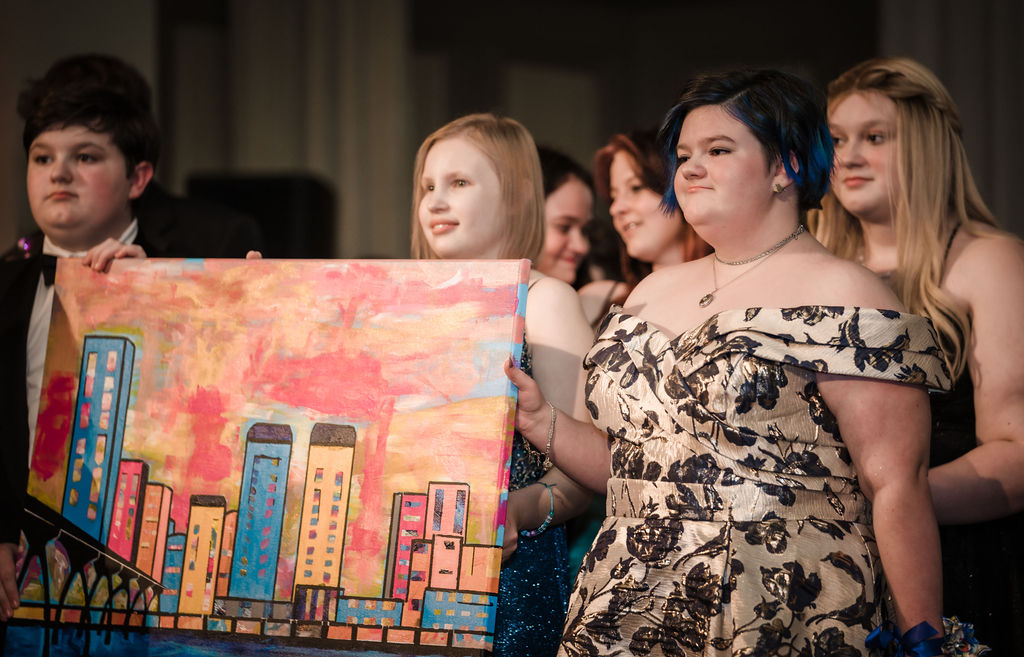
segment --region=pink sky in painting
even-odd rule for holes
[[[523,266],[520,262],[332,261],[117,261],[110,274],[101,275],[62,261],[57,286],[63,309],[55,308],[30,491],[52,507],[59,507],[66,469],[69,429],[84,335],[98,333],[131,337],[136,347],[132,399],[124,437],[124,455],[149,461],[151,478],[174,489],[172,515],[180,532],[186,527],[190,494],[223,494],[229,510],[237,507],[246,431],[254,421],[290,424],[294,435],[281,551],[284,576],[278,579],[279,594],[290,587],[309,433],[315,421],[351,424],[357,428],[355,466],[342,583],[350,595],[380,595],[366,583],[365,573],[382,573],[391,497],[395,491],[425,491],[429,481],[473,481],[468,541],[493,542],[498,494],[505,477],[508,384],[501,369],[510,345],[522,327],[515,311]]]

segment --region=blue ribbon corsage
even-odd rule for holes
[[[947,655],[962,657],[986,654],[990,652],[990,648],[984,644],[980,644],[975,637],[973,624],[960,622],[955,616],[950,618],[943,618],[945,633],[943,652]]]
[[[890,621],[885,621],[869,634],[865,642],[866,647],[886,657],[929,657],[940,653],[953,657],[965,657],[985,654],[991,649],[979,643],[974,635],[973,625],[959,621],[956,617],[943,618],[945,636],[940,636],[938,630],[925,621],[913,627],[902,635],[897,626]]]

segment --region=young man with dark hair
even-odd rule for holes
[[[159,154],[159,132],[151,112],[148,86],[136,70],[113,57],[90,55],[61,60],[41,79],[34,82],[19,96],[18,110],[25,122],[23,142],[28,159],[26,177],[30,207],[39,231],[21,240],[0,258],[0,416],[0,610],[0,622],[9,619],[18,603],[15,564],[21,528],[31,450],[40,393],[53,294],[53,272],[57,257],[80,258],[83,265],[104,272],[115,257],[240,257],[261,246],[257,227],[249,218],[228,212],[216,217],[204,206],[198,214],[173,203],[143,213],[136,207],[152,179]]]

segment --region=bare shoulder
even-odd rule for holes
[[[528,294],[525,319],[527,336],[531,343],[571,344],[580,346],[573,351],[586,348],[592,340],[592,330],[584,315],[580,300],[575,290],[563,281],[547,276],[543,276],[532,283]]]
[[[589,282],[578,290],[578,295],[583,299],[604,299],[613,291],[615,287],[623,284],[619,281],[607,279]]]
[[[973,235],[962,231],[958,234],[949,254],[950,276],[958,269],[960,274],[979,273],[992,273],[1005,275],[1004,268],[1008,266],[1020,266],[1024,261],[1024,242],[1012,234],[972,221]]]
[[[629,290],[625,282],[610,280],[601,280],[589,283],[578,290],[578,296],[588,323],[594,325],[600,320],[611,304],[622,304]]]
[[[827,252],[808,255],[804,264],[797,271],[800,285],[806,286],[809,299],[821,299],[822,304],[886,309],[902,311],[903,307],[893,291],[880,277],[860,264],[837,257]]]
[[[695,274],[702,267],[708,267],[702,262],[707,258],[703,258],[662,268],[643,278],[630,294],[624,304],[625,309],[648,306],[666,298],[675,298],[680,290],[692,285],[692,280]]]
[[[579,304],[577,293],[572,287],[563,281],[549,276],[543,276],[532,282],[529,290],[527,308],[540,305],[550,307],[560,304],[568,303]]]
[[[578,295],[586,310],[591,307],[595,307],[598,313],[609,299],[614,302],[621,303],[623,295],[627,290],[627,286],[624,282],[612,280],[599,280],[586,284],[578,290]]]
[[[990,295],[1007,298],[1016,296],[1024,287],[1024,242],[1015,236],[983,224],[972,223],[972,233],[960,230],[950,250],[943,287],[968,307],[973,307],[978,300]]]

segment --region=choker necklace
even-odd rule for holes
[[[805,229],[801,223],[796,230],[770,248],[759,254],[749,258],[735,261],[728,261],[721,259],[715,252],[712,264],[714,289],[702,296],[698,302],[699,306],[703,308],[711,304],[714,300],[714,296],[721,288],[730,284],[758,266],[769,256],[783,247],[791,241],[797,238]],[[728,265],[734,266],[751,263],[750,262],[761,260],[758,264],[744,271],[720,287],[717,283],[717,270],[715,266],[715,261]]]
[[[805,229],[801,223],[796,230],[768,249],[756,255],[749,258],[733,261],[724,260],[717,256],[717,251],[714,255],[715,259],[719,262],[726,265],[735,266],[746,264],[768,256],[775,252],[800,235]]]

